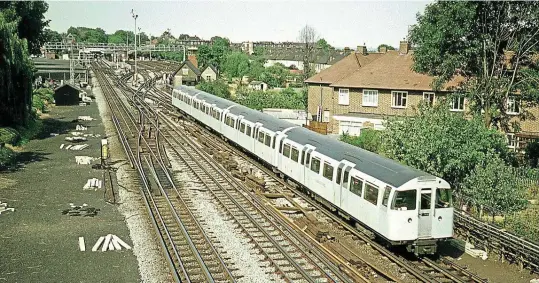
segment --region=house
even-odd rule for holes
[[[201,75],[200,70],[189,60],[185,60],[180,66],[171,76],[174,80],[174,85],[182,84],[183,85],[192,85],[190,86],[196,85],[200,81]]]
[[[263,108],[262,111],[264,113],[272,116],[279,119],[292,123],[296,125],[301,126],[305,125],[306,122],[309,117],[308,116],[305,111],[306,110],[296,109],[288,109],[268,108]]]
[[[361,128],[383,129],[383,123],[389,116],[404,116],[415,115],[415,108],[420,102],[425,100],[434,104],[440,97],[444,97],[451,93],[451,89],[463,81],[463,77],[456,77],[444,85],[440,90],[436,91],[431,87],[434,77],[412,71],[413,59],[413,53],[408,42],[402,41],[398,51],[381,50],[375,53],[369,53],[364,46],[358,46],[358,50],[335,64],[306,80],[308,87],[308,108],[310,113],[316,113],[313,119],[319,121],[328,123],[328,133],[341,134],[345,132],[352,134],[359,134]],[[525,142],[531,138],[539,138],[539,121],[528,119],[520,122],[521,130],[518,134],[506,133],[510,147],[515,148],[523,147]],[[468,101],[463,97],[452,97],[450,112],[464,112],[467,108]],[[520,111],[518,102],[513,98],[508,98],[508,109],[512,109],[516,119]],[[539,117],[539,108],[528,109],[534,116]]]
[[[251,81],[248,86],[250,88],[254,90],[259,90],[266,91],[268,87],[269,86],[265,83],[260,81]]]
[[[299,70],[304,70],[303,61],[303,52],[301,48],[297,47],[287,47],[282,49],[270,49],[265,56],[266,62],[263,66],[269,67],[279,63],[288,68],[296,68]],[[317,73],[329,67],[347,56],[347,51],[338,51],[332,48],[332,49],[325,51],[321,49],[317,49],[314,54],[311,64],[311,68]]]
[[[201,79],[208,82],[215,81],[218,77],[218,71],[214,66],[210,65],[209,65],[202,71],[201,75]]]
[[[54,89],[54,96],[55,104],[60,106],[61,105],[75,105],[79,104],[79,99],[81,98],[79,94],[84,91],[77,87],[73,85],[69,84],[64,84]]]

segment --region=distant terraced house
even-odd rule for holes
[[[276,48],[268,49],[263,57],[266,59],[265,68],[273,65],[279,63],[288,68],[296,68],[299,70],[304,70],[303,59],[303,53],[300,47],[287,47],[285,48]],[[317,49],[313,57],[312,66],[316,73],[317,73],[328,68],[347,56],[351,52],[343,50],[336,50],[333,48],[328,51]]]
[[[383,122],[390,116],[406,116],[415,115],[415,109],[419,102],[425,100],[432,104],[438,99],[451,93],[450,89],[463,81],[462,77],[456,77],[447,83],[439,90],[435,91],[431,86],[434,77],[412,71],[413,59],[413,53],[408,42],[402,41],[398,51],[384,49],[377,52],[367,52],[366,46],[358,46],[357,50],[328,68],[306,80],[308,87],[308,109],[310,113],[315,113],[313,120],[327,123],[328,133],[335,134],[348,133],[352,135],[359,135],[362,128],[384,129]],[[521,129],[518,133],[506,132],[508,147],[516,149],[523,149],[530,140],[539,138],[539,120],[535,119],[519,120]],[[522,110],[517,97],[508,97],[507,102],[508,114],[513,116],[511,121],[516,121]],[[449,111],[458,112],[464,112],[468,107],[468,101],[463,97],[452,97],[451,105]],[[539,108],[529,108],[529,112],[539,119]]]

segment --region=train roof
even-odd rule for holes
[[[288,139],[303,145],[308,144],[316,147],[316,151],[337,161],[347,160],[356,164],[355,169],[356,169],[394,187],[398,187],[415,178],[423,176],[433,176],[427,173],[402,164],[369,151],[320,134],[294,124],[230,101],[196,89],[181,86],[177,87],[192,96],[198,93],[198,97],[223,109],[235,105],[229,111],[235,115],[242,115],[248,121],[262,123],[264,128],[274,131],[281,131],[287,128],[294,127],[286,133]]]
[[[345,159],[356,164],[354,168],[384,182],[394,187],[398,187],[415,178],[422,176],[432,176],[429,174],[399,163],[395,161],[366,150],[334,139],[309,130],[302,127],[298,127],[287,132],[288,139],[301,144],[309,144],[316,147],[316,151],[321,153],[338,161]]]

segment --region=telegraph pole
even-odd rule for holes
[[[136,15],[135,13],[133,9],[132,8],[131,14],[135,21],[135,41],[134,45],[135,51],[134,49],[135,54],[134,55],[135,59],[135,63],[134,78],[132,83],[135,84],[135,83],[138,79],[137,70],[137,30],[136,21],[138,17],[137,13]]]

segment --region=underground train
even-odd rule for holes
[[[284,175],[298,184],[313,197],[345,218],[352,219],[360,230],[381,239],[389,246],[405,246],[408,251],[418,255],[435,254],[438,242],[452,238],[453,234],[453,220],[452,193],[450,185],[442,179],[404,165],[371,152],[311,131],[307,129],[199,90],[184,86],[173,88],[172,103],[177,108],[264,162],[277,173]]]

